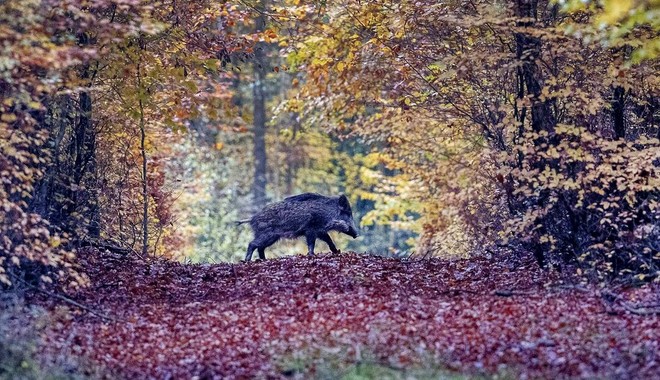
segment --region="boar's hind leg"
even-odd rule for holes
[[[339,251],[332,240],[329,234],[327,232],[319,235],[319,238],[325,242],[328,246],[332,253],[339,253]]]
[[[257,246],[255,243],[255,241],[253,241],[249,243],[246,255],[245,257],[245,261],[247,262],[251,261],[251,259],[253,252],[257,247]]]
[[[306,240],[308,248],[308,255],[314,255],[315,239],[316,241],[317,236],[314,234],[306,234]]]
[[[274,244],[279,238],[277,235],[267,235],[265,236],[261,236],[255,239],[249,244],[248,249],[246,256],[245,261],[250,261],[253,253],[256,248],[260,259],[265,260],[265,248],[266,248]]]

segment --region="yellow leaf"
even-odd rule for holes
[[[60,238],[56,236],[57,237],[52,237],[50,240],[50,245],[52,248],[56,248],[61,245],[61,240]]]
[[[4,113],[6,114],[2,114],[2,115],[0,118],[2,121],[10,123],[11,122],[13,122],[17,120],[17,116],[15,114],[11,113]]]
[[[604,12],[598,20],[606,24],[613,24],[627,15],[627,14],[634,4],[634,0],[606,0],[604,6]]]

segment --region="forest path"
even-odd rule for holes
[[[640,316],[627,312],[616,303],[607,304],[594,288],[565,287],[557,277],[537,269],[531,262],[514,268],[482,259],[451,261],[438,260],[401,260],[353,254],[290,257],[253,263],[191,265],[162,261],[151,264],[92,251],[81,254],[92,285],[74,296],[76,301],[118,319],[114,322],[86,313],[56,322],[47,334],[48,347],[56,350],[65,347],[102,365],[122,378],[198,378],[334,377],[359,363],[376,363],[399,374],[419,368],[447,371],[455,376],[502,373],[518,377],[627,377],[660,378],[660,315]],[[630,304],[658,302],[660,287],[653,285],[621,292]]]

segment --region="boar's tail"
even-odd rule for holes
[[[234,221],[234,223],[238,226],[240,226],[242,224],[248,223],[252,220],[250,219],[244,219],[246,220],[242,220]]]

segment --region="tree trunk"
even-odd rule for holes
[[[146,149],[146,124],[144,110],[144,104],[142,100],[142,93],[138,99],[139,115],[140,143],[140,149],[142,161],[142,166],[141,170],[142,174],[141,178],[142,186],[142,196],[143,200],[142,207],[142,254],[145,258],[148,254],[148,238],[149,234],[148,230],[149,214],[148,207],[149,201],[148,182],[147,167],[148,169]],[[140,92],[144,91],[141,74],[141,62],[138,60],[137,67],[137,87]]]
[[[292,195],[294,187],[295,172],[298,166],[298,162],[297,162],[299,158],[297,154],[290,154],[294,152],[287,152],[286,165],[287,163],[285,178],[286,187],[285,191],[287,195]],[[294,112],[291,116],[291,121],[293,126],[292,135],[290,142],[292,144],[289,149],[295,149],[295,141],[297,137],[297,134],[300,128],[300,120],[298,112]]]
[[[253,200],[255,208],[261,208],[266,202],[267,166],[267,159],[265,138],[266,136],[266,112],[265,108],[266,98],[265,80],[267,72],[266,45],[264,42],[260,42],[255,45],[254,58],[253,108],[254,134],[253,157],[254,155],[254,180],[252,188]],[[260,13],[256,20],[256,32],[259,33],[265,30],[266,20],[264,14]],[[264,0],[259,7],[263,10],[266,8],[266,3]]]
[[[626,137],[626,130],[624,108],[625,110],[625,96],[626,98],[625,90],[621,87],[618,86],[614,88],[613,92],[612,109],[613,127],[615,134],[615,138],[622,139]]]
[[[85,226],[87,235],[96,238],[101,234],[99,224],[100,214],[97,195],[97,186],[94,182],[97,174],[96,155],[96,133],[94,129],[92,114],[93,100],[89,92],[83,88],[76,98],[72,95],[53,96],[43,101],[49,110],[36,118],[41,126],[47,129],[49,133],[48,149],[52,161],[44,170],[44,176],[36,184],[30,207],[32,211],[38,213],[53,225],[72,233],[81,234],[80,227]],[[89,87],[93,76],[93,70],[88,63],[78,69],[79,78]],[[79,46],[89,46],[95,42],[86,34],[81,32],[77,37]]]
[[[518,95],[530,96],[532,101],[531,113],[533,130],[537,132],[542,131],[553,132],[556,125],[556,121],[551,100],[539,100],[543,86],[541,80],[540,71],[536,62],[540,55],[542,46],[542,42],[540,38],[524,33],[515,33],[516,47],[516,55],[518,59],[522,61],[522,67],[519,73],[521,81],[521,91]],[[518,27],[533,27],[537,18],[537,0],[518,0],[516,9],[517,17],[523,19],[516,23]]]
[[[81,153],[76,158],[76,165],[74,168],[74,181],[77,186],[80,186],[84,174],[89,174],[95,179],[97,174],[96,165],[96,134],[93,128],[92,119],[92,99],[90,95],[87,91],[82,91],[79,96],[79,105],[80,109],[79,120],[76,135],[80,134]],[[85,216],[88,223],[87,233],[93,238],[98,238],[100,235],[100,215],[98,201],[95,191],[97,184],[94,184],[93,189],[88,189],[86,192],[87,199],[82,202],[85,202],[89,213]],[[89,79],[89,67],[85,67],[83,76],[86,80]],[[74,193],[74,204],[79,203]]]
[[[536,60],[541,56],[542,43],[541,39],[533,34],[531,30],[534,26],[538,18],[538,0],[517,0],[515,11],[518,18],[517,26],[526,28],[529,30],[515,33],[516,49],[516,58],[521,61],[521,67],[518,71],[518,98],[528,97],[531,101],[531,123],[533,131],[538,132],[545,131],[549,133],[549,137],[539,138],[534,143],[538,145],[544,144],[554,145],[558,143],[557,136],[553,133],[557,123],[553,108],[553,100],[540,100],[543,86],[541,72]],[[544,267],[546,263],[545,256],[545,248],[543,244],[533,243],[530,248],[539,266]],[[543,194],[536,199],[536,207],[542,207],[547,201],[547,196]],[[535,165],[540,169],[547,165],[553,165],[553,163],[543,160],[538,160]],[[521,113],[521,123],[525,123],[524,116],[527,110],[523,109]],[[543,225],[538,231],[540,235],[547,233]],[[521,205],[523,209],[527,206]]]

